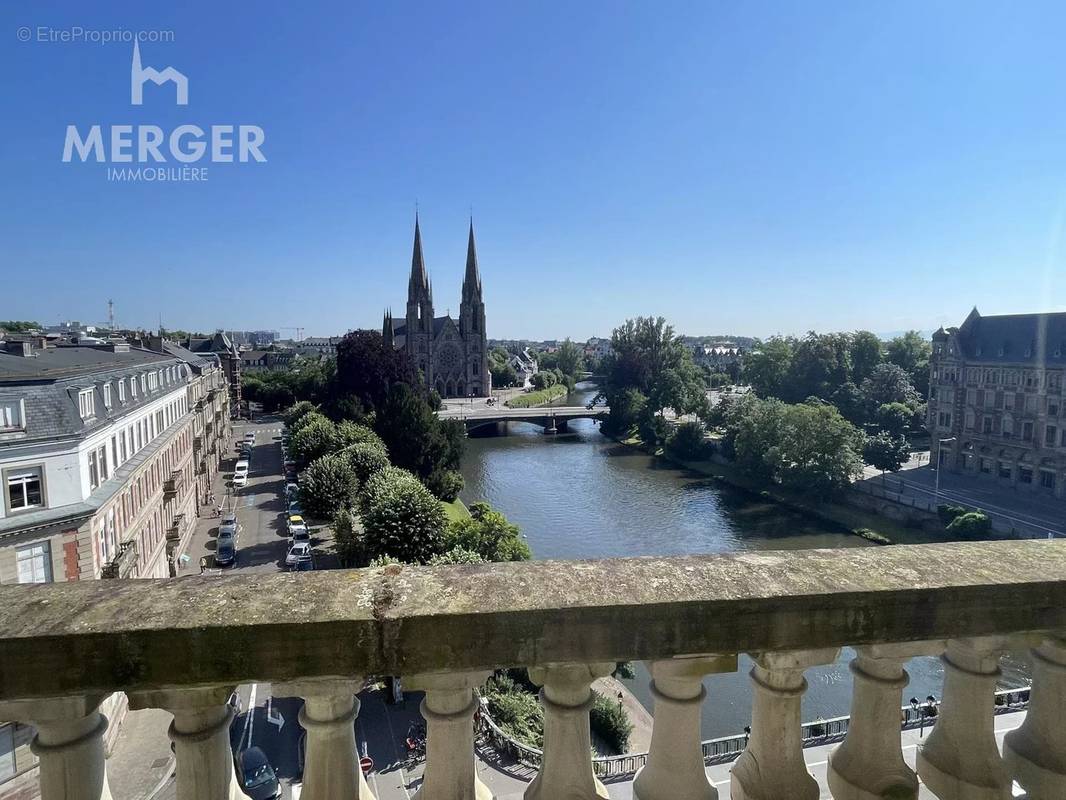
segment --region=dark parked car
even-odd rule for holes
[[[262,750],[257,747],[252,747],[241,752],[238,759],[238,773],[242,791],[253,800],[275,800],[281,796],[281,788],[274,771]]]
[[[235,562],[236,552],[235,539],[231,537],[226,538],[219,538],[215,558],[216,565],[222,567],[231,565]]]

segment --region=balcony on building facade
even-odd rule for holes
[[[138,563],[138,549],[136,540],[132,539],[119,544],[118,551],[114,558],[103,566],[101,573],[103,578],[114,579],[124,579],[133,576]]]
[[[525,666],[541,688],[545,739],[526,800],[606,797],[590,753],[591,683],[623,661],[646,660],[653,678],[654,720],[650,749],[634,781],[633,795],[644,800],[713,800],[700,741],[701,704],[715,702],[713,674],[735,670],[740,652],[754,657],[751,731],[731,769],[731,797],[816,800],[820,789],[803,762],[801,712],[807,667],[834,661],[841,647],[854,647],[851,719],[844,740],[828,758],[828,782],[835,800],[918,797],[918,778],[940,800],[1009,798],[1014,780],[1035,800],[1066,798],[1066,578],[1066,541],[1015,541],[572,562],[554,561],[433,567],[397,565],[361,570],[0,587],[0,719],[36,725],[43,800],[99,800],[109,797],[99,703],[109,692],[126,691],[131,707],[172,711],[178,799],[235,797],[227,699],[238,683],[271,682],[274,695],[303,697],[303,796],[320,800],[374,798],[358,764],[354,726],[366,677],[402,674],[406,686],[423,690],[429,744],[420,798],[490,798],[474,767],[476,691],[495,668]],[[917,655],[940,655],[945,668],[939,717],[919,746],[914,773],[901,753],[900,731],[906,660]],[[1031,648],[1033,683],[1025,722],[1007,735],[1001,756],[993,727],[999,655],[1017,647]]]
[[[184,474],[182,470],[177,469],[172,471],[169,477],[164,481],[163,490],[164,502],[170,501],[176,498],[181,492],[184,487]]]
[[[166,538],[168,543],[168,547],[172,545],[176,545],[180,540],[183,534],[185,525],[185,516],[184,513],[175,515],[171,524],[166,530]]]

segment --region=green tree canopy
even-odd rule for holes
[[[435,556],[444,552],[445,513],[439,500],[411,473],[394,466],[378,472],[369,479],[359,498],[359,511],[365,533],[366,552],[369,558],[374,559],[388,556],[407,563],[427,563]]]
[[[773,337],[765,341],[757,343],[751,351],[743,356],[741,379],[746,382],[760,398],[782,397],[791,368],[794,341],[780,337]]]
[[[912,384],[922,397],[928,397],[929,379],[929,361],[931,353],[931,343],[917,331],[911,330],[889,341],[886,347],[886,357],[888,361],[902,368],[909,376]]]
[[[851,335],[849,349],[851,368],[850,380],[856,385],[860,385],[884,359],[883,345],[879,337],[870,331],[860,330]]]
[[[333,451],[335,447],[336,427],[332,422],[318,414],[312,413],[307,415],[300,421],[305,423],[290,437],[289,452],[297,462],[306,465]]]
[[[488,503],[481,502],[472,504],[470,509],[471,517],[454,521],[449,525],[445,538],[445,549],[450,550],[459,549],[475,553],[486,561],[517,561],[531,559],[531,553],[526,543],[521,537],[518,527],[510,522],[502,513],[494,509]]]
[[[359,489],[359,482],[348,460],[340,454],[331,454],[315,459],[300,476],[300,498],[304,507],[312,517],[319,519],[332,519],[340,510],[348,508],[354,501]]]
[[[910,459],[910,447],[906,437],[899,435],[894,435],[887,431],[881,431],[875,435],[867,437],[863,449],[863,457],[866,463],[882,471],[896,472]]]
[[[911,378],[904,369],[893,363],[884,363],[877,366],[866,380],[861,384],[861,391],[868,405],[873,408],[890,403],[896,403],[912,406],[918,404],[918,395],[911,382]]]

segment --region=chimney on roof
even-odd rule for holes
[[[33,344],[31,340],[9,340],[3,343],[6,353],[13,356],[24,357],[34,357],[34,351]]]

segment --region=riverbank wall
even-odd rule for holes
[[[913,544],[948,541],[942,524],[935,514],[918,508],[905,509],[886,500],[852,490],[847,491],[837,500],[813,502],[806,498],[776,487],[767,487],[742,474],[732,462],[717,454],[705,461],[686,461],[670,457],[659,448],[653,452],[637,438],[622,438],[605,434],[620,444],[637,449],[667,463],[723,482],[755,496],[766,499],[845,529],[876,544]]]

